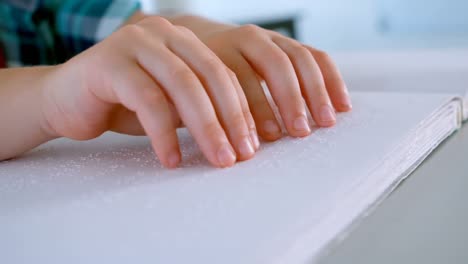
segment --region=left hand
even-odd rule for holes
[[[308,109],[317,125],[323,127],[333,126],[336,122],[335,110],[339,112],[349,111],[352,107],[350,99],[346,86],[338,69],[328,54],[275,32],[252,25],[239,26],[216,23],[200,17],[192,16],[181,16],[168,19],[174,24],[186,27],[193,31],[236,75],[246,97],[259,134],[263,139],[271,141],[279,139],[282,135],[279,124],[269,103],[260,82],[265,81],[274,102],[278,107],[282,120],[290,136],[301,137],[309,135],[311,131],[306,116]]]
[[[350,99],[344,82],[337,68],[331,59],[326,53],[300,43],[275,32],[263,29],[253,25],[239,26],[232,26],[198,37],[230,68],[235,72],[246,96],[260,136],[267,140],[275,140],[281,137],[277,121],[263,91],[260,81],[265,80],[274,101],[278,108],[286,129],[291,136],[301,137],[310,134],[310,129],[307,123],[306,115],[307,107],[317,125],[324,127],[333,126],[336,121],[335,111],[347,111],[351,109]]]

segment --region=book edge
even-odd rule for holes
[[[421,123],[416,125],[414,129],[407,134],[398,146],[393,150],[389,152],[389,156],[395,155],[395,152],[407,152],[411,150],[415,144],[413,141],[410,147],[406,146],[408,139],[416,137],[414,135],[423,129],[430,129],[424,126],[430,123],[440,123],[449,119],[448,123],[450,126],[445,133],[441,135],[430,144],[425,144],[425,148],[416,160],[410,163],[399,173],[395,176],[390,177],[388,184],[382,185],[384,188],[374,192],[375,199],[362,205],[360,210],[356,211],[347,223],[341,224],[343,226],[336,233],[329,235],[327,241],[323,246],[313,249],[305,245],[312,245],[311,241],[317,240],[316,233],[312,230],[297,240],[295,244],[283,256],[280,260],[274,263],[315,263],[325,256],[354,230],[364,218],[374,211],[399,185],[405,179],[444,141],[461,127],[462,121],[465,120],[465,110],[468,110],[464,105],[468,102],[467,98],[463,98],[459,96],[447,97],[449,98],[424,119]],[[385,157],[381,163],[372,170],[368,178],[373,178],[378,172],[385,162]],[[443,118],[436,119],[438,114],[443,114],[443,111],[449,109],[450,113],[445,119]]]

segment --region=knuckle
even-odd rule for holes
[[[248,107],[247,107],[243,109],[242,112],[244,116],[244,118],[247,123],[249,127],[250,128],[255,127],[255,123],[253,119],[252,115]]]
[[[227,75],[224,69],[223,68],[217,67],[218,68],[213,68],[211,71],[210,76],[212,76],[218,81],[223,81],[223,83],[227,83],[225,81],[227,77]]]
[[[242,130],[246,125],[245,116],[243,111],[239,111],[230,115],[229,122],[230,126],[236,129],[237,130]]]
[[[329,95],[324,85],[323,85],[317,90],[319,90],[317,96],[316,95],[317,101],[324,102],[328,102],[329,100]]]
[[[137,23],[139,24],[148,24],[157,26],[159,28],[169,27],[173,25],[166,19],[160,16],[148,16]]]
[[[290,101],[294,103],[295,106],[299,109],[303,109],[304,107],[304,98],[300,92],[298,92],[290,95]]]
[[[325,87],[319,87],[321,88],[316,88],[316,90],[314,94],[314,96],[309,96],[309,98],[307,98],[309,102],[310,103],[318,105],[319,105],[330,102],[329,101],[329,97],[327,91],[323,88]]]
[[[152,89],[145,89],[142,97],[144,101],[147,105],[153,105],[160,104],[166,101],[165,97],[162,92],[158,92]]]
[[[228,68],[226,68],[226,71],[228,75],[231,80],[237,80],[237,76],[235,72]]]
[[[336,74],[325,74],[323,77],[325,84],[333,84],[338,85],[338,89],[343,90],[345,90],[345,82],[341,76],[342,75]]]
[[[312,83],[314,85],[311,87],[315,87],[316,93],[319,97],[323,97],[328,96],[328,93],[326,87],[325,82],[323,78],[323,77],[321,78],[317,78],[319,79]]]
[[[226,67],[219,60],[219,59],[214,56],[206,56],[201,62],[209,73],[210,75],[215,77],[219,79],[222,78],[222,79],[226,78]]]
[[[316,50],[314,56],[318,58],[319,59],[324,60],[326,61],[331,60],[330,55],[326,52],[322,50]]]
[[[185,84],[191,84],[195,82],[196,82],[197,79],[195,75],[191,70],[187,68],[182,67],[180,68],[174,69],[171,74],[170,74],[173,80],[178,80],[184,83]]]
[[[212,71],[217,72],[224,69],[222,68],[224,68],[220,61],[214,56],[213,56],[207,55],[209,56],[204,56],[204,57],[201,62],[205,67]]]
[[[292,55],[298,58],[303,58],[312,57],[312,56],[308,50],[304,47],[301,45],[296,43],[292,45],[291,50]]]
[[[196,37],[196,36],[193,31],[187,28],[188,27],[180,26],[176,26],[177,29],[179,29],[179,31],[186,35],[190,36],[191,37]]]
[[[213,120],[209,121],[208,121],[202,125],[202,128],[204,133],[208,138],[212,139],[219,138],[219,135],[222,130],[220,125],[217,121]]]
[[[140,26],[136,24],[130,24],[123,27],[122,28],[119,32],[120,32],[122,37],[127,38],[135,39],[139,39],[143,37],[145,33],[144,34],[144,29]]]
[[[286,65],[290,64],[290,61],[287,55],[282,51],[278,49],[274,49],[272,48],[270,49],[265,51],[265,52],[264,56],[270,60],[275,62],[276,64],[281,65]]]
[[[215,78],[220,81],[225,81],[228,76],[226,72],[225,67],[214,60],[207,62],[206,66],[210,73],[210,76],[214,76],[212,77]]]
[[[240,31],[247,35],[251,36],[255,36],[259,34],[260,33],[262,29],[258,26],[253,24],[248,24],[240,27]]]

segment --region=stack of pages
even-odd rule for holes
[[[338,115],[338,124],[334,128],[316,129],[311,136],[301,139],[286,138],[274,143],[264,143],[254,159],[240,163],[229,169],[217,169],[210,167],[186,130],[179,130],[184,159],[182,167],[175,170],[164,170],[154,156],[147,138],[126,136],[109,133],[95,140],[84,142],[61,139],[48,143],[15,160],[0,163],[0,259],[2,263],[207,263],[243,264],[274,263],[294,264],[315,262],[335,243],[339,240],[423,161],[425,157],[460,126],[462,114],[462,102],[458,97],[441,94],[419,94],[356,92],[352,94],[354,108],[352,112]]]

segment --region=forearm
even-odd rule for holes
[[[45,86],[45,82],[44,78],[53,67],[31,67],[29,68],[6,69],[0,70],[0,161],[14,157],[23,153],[41,144],[54,138],[48,131],[47,123],[44,117],[42,106],[43,91]]]

